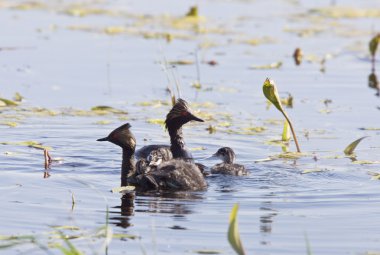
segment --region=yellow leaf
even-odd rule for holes
[[[147,119],[146,121],[151,124],[154,124],[163,125],[161,126],[165,125],[165,120],[163,119]]]
[[[123,186],[121,187],[116,187],[111,190],[112,193],[118,193],[127,192],[131,192],[135,190],[135,186]]]
[[[239,206],[238,204],[235,204],[230,214],[229,221],[228,236],[228,240],[230,244],[237,254],[241,255],[245,255],[245,252],[241,242],[240,236],[238,228],[237,218],[237,214]]]
[[[350,156],[348,155],[352,155],[355,149],[360,142],[364,139],[368,137],[369,136],[366,136],[362,137],[349,144],[345,149],[344,151],[345,155]]]
[[[275,62],[270,64],[265,65],[251,66],[250,69],[277,69],[281,67],[282,66],[282,62],[280,60],[279,62]]]
[[[18,103],[11,100],[6,99],[4,98],[0,98],[0,101],[4,103],[6,107],[7,106],[17,106],[18,104]]]
[[[282,141],[285,141],[286,142],[290,140],[290,130],[288,121],[285,120],[284,125],[282,136]]]

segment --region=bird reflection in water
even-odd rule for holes
[[[376,73],[373,71],[368,77],[368,85],[369,87],[377,90],[377,93],[375,95],[379,97],[380,95],[380,87],[377,77]]]
[[[110,223],[111,223],[122,228],[127,228],[131,226],[130,219],[138,213],[145,213],[170,214],[175,219],[182,220],[186,219],[185,215],[193,213],[191,206],[194,201],[204,200],[201,193],[185,192],[160,193],[154,192],[145,192],[143,193],[130,193],[124,194],[121,198],[121,205],[113,207],[110,213]],[[178,225],[175,225],[172,229],[186,229]],[[135,206],[139,208],[135,210]]]
[[[134,206],[135,194],[133,193],[127,193],[122,195],[121,200],[121,205],[112,207],[112,210],[110,210],[110,223],[111,223],[122,228],[127,228],[131,226],[130,219],[132,215],[133,217],[134,211]]]
[[[262,233],[262,238],[263,238],[261,242],[262,245],[270,245],[270,242],[267,240],[270,240],[270,236],[269,238],[266,237],[272,233],[273,221],[274,223],[273,218],[278,214],[276,210],[273,208],[273,204],[272,201],[267,201],[270,199],[274,197],[274,193],[271,192],[271,193],[264,195],[265,200],[262,202],[259,209],[262,213],[260,217],[260,233]],[[268,187],[260,187],[265,189]]]

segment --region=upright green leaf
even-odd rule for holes
[[[374,57],[376,53],[380,39],[380,34],[377,34],[376,36],[372,38],[369,44],[369,50],[372,57]]]
[[[282,136],[282,141],[286,142],[290,140],[290,130],[288,121],[285,120],[284,125]]]
[[[345,155],[350,156],[348,155],[352,155],[355,149],[360,142],[364,139],[368,137],[369,136],[366,136],[362,137],[349,144],[345,149],[344,151]]]
[[[295,145],[296,143],[297,152],[301,152],[296,135],[291,121],[289,117],[283,108],[281,102],[276,86],[273,80],[268,79],[267,77],[263,85],[263,92],[265,96],[283,115],[287,121],[290,127],[294,139]]]
[[[232,247],[238,255],[245,255],[245,252],[240,239],[240,236],[238,228],[237,218],[237,214],[239,206],[238,204],[235,204],[230,214],[229,222],[228,237],[229,242]]]
[[[264,83],[263,88],[263,92],[265,96],[280,112],[284,113],[284,112],[278,92],[274,82],[268,78],[267,78]]]

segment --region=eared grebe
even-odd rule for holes
[[[248,173],[244,166],[239,164],[235,164],[234,162],[235,158],[235,154],[233,150],[229,147],[222,147],[212,156],[215,157],[219,158],[224,162],[222,163],[217,164],[211,168],[211,173],[214,174],[235,175],[239,176],[243,175],[247,175]]]
[[[196,121],[203,122],[203,120],[193,115],[186,101],[182,99],[178,99],[176,103],[169,112],[166,117],[165,124],[167,129],[169,133],[171,145],[170,147],[166,145],[151,145],[145,146],[140,149],[136,152],[136,158],[147,158],[151,151],[156,150],[160,148],[164,148],[171,151],[174,158],[178,159],[179,158],[192,162],[192,156],[190,152],[186,148],[182,132],[182,126],[192,120]]]
[[[98,141],[108,141],[117,145],[121,147],[123,153],[122,157],[121,178],[121,186],[127,186],[130,181],[127,180],[134,178],[135,174],[134,151],[135,153],[136,142],[135,138],[129,129],[131,126],[128,122],[112,131],[108,136],[97,140]]]
[[[159,149],[151,153],[153,154],[163,153],[154,159],[155,155],[150,155],[152,160],[149,163],[147,159],[138,160],[138,164],[143,164],[142,172],[138,173],[136,171],[136,167],[134,163],[134,154],[136,145],[136,141],[130,130],[131,124],[127,123],[114,130],[107,137],[97,140],[100,141],[108,141],[117,145],[123,149],[123,157],[121,181],[121,185],[124,186],[131,184],[136,186],[137,190],[166,190],[183,191],[190,190],[194,191],[199,190],[203,190],[207,188],[207,184],[202,174],[196,165],[182,160],[172,159],[165,161],[165,160],[171,156]],[[148,170],[144,167],[149,166],[153,168]],[[164,161],[156,166],[154,166],[161,161]]]

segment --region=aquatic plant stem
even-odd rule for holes
[[[295,144],[296,144],[297,152],[299,153],[301,152],[298,142],[294,129],[292,123],[290,119],[287,115],[285,111],[281,111],[286,119],[290,127],[294,140]]]

